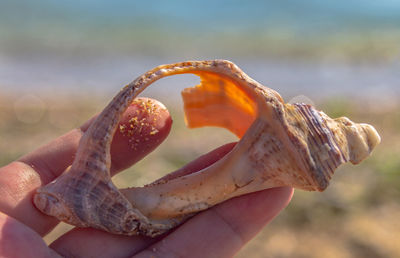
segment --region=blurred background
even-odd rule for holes
[[[358,166],[344,165],[338,169],[329,188],[323,193],[296,191],[290,206],[242,250],[236,257],[400,257],[400,55],[400,2],[393,0],[350,0],[320,1],[316,0],[244,1],[144,1],[52,1],[48,0],[26,1],[0,0],[0,167],[41,145],[81,124],[105,106],[121,87],[149,69],[160,64],[186,60],[223,58],[233,61],[254,79],[278,91],[286,101],[311,103],[332,117],[347,116],[357,122],[364,122],[375,125],[383,140],[371,157]],[[143,95],[157,98],[166,104],[173,116],[174,123],[170,137],[152,154],[114,179],[117,185],[123,187],[148,183],[166,173],[176,169],[204,153],[224,143],[237,140],[223,129],[209,128],[191,130],[185,129],[179,92],[185,87],[198,84],[196,76],[182,75],[161,80],[147,90]],[[71,227],[62,224],[45,239],[50,242]]]

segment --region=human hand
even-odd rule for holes
[[[56,219],[45,215],[36,209],[31,201],[35,189],[50,182],[59,176],[72,162],[80,139],[92,120],[90,120],[79,129],[75,129],[0,169],[0,257],[132,257],[230,257],[236,253],[284,208],[290,200],[293,192],[292,188],[287,187],[270,189],[232,199],[211,208],[198,214],[177,228],[166,234],[156,238],[151,238],[143,236],[126,236],[116,235],[90,228],[75,228],[63,235],[48,246],[42,238],[59,223]],[[112,161],[111,173],[115,174],[130,166],[145,156],[159,145],[165,138],[170,130],[171,120],[167,110],[163,110],[156,121],[149,119],[159,131],[156,136],[147,141],[142,141],[132,149],[125,137],[118,131],[113,140],[111,151]],[[227,144],[201,157],[175,172],[167,177],[192,173],[210,165],[215,162],[232,149],[235,144]],[[125,123],[141,109],[139,105],[130,106],[120,122]],[[131,135],[132,138],[145,137],[142,135]]]

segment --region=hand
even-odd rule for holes
[[[20,159],[0,168],[0,257],[132,257],[230,257],[236,253],[284,208],[291,199],[293,189],[289,187],[269,189],[232,199],[211,208],[198,214],[176,229],[165,235],[153,239],[142,236],[123,236],[110,234],[99,230],[88,228],[75,228],[63,235],[48,246],[42,238],[59,223],[56,219],[43,214],[35,208],[32,202],[32,196],[36,188],[46,184],[55,179],[71,164],[81,136],[90,124],[91,119],[85,125],[66,134],[41,147]],[[116,132],[111,149],[112,163],[111,172],[115,174],[130,166],[145,156],[156,147],[167,136],[172,122],[167,110],[163,111],[153,125],[160,131],[156,136],[133,149],[128,142],[120,132]],[[232,148],[235,144],[227,144],[199,158],[177,171],[172,175],[179,175],[192,173],[206,167],[219,159]],[[131,105],[120,122],[127,122],[141,107],[137,105]],[[133,134],[133,138],[144,137]]]

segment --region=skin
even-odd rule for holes
[[[76,228],[63,235],[48,246],[42,238],[58,224],[57,220],[43,214],[35,208],[32,202],[32,196],[35,189],[50,182],[59,176],[71,163],[74,157],[80,138],[93,120],[91,119],[81,127],[73,130],[0,169],[0,257],[159,257],[230,257],[234,255],[283,209],[288,205],[293,193],[293,189],[289,187],[275,188],[253,193],[229,200],[198,214],[174,230],[164,235],[154,238],[139,236],[130,237],[110,234],[105,232],[89,228]],[[153,126],[159,129],[159,133],[149,141],[144,141],[134,149],[130,147],[126,138],[118,131],[114,137],[111,150],[112,162],[112,173],[115,174],[134,164],[158,146],[168,135],[172,121],[167,110],[163,110]],[[223,146],[209,153],[202,156],[179,170],[166,176],[167,179],[195,172],[213,163],[230,151],[234,143]],[[125,113],[121,123],[127,122],[137,112],[140,107],[132,104]],[[144,137],[133,134],[133,138]]]

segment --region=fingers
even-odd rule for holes
[[[35,189],[50,182],[63,172],[72,162],[80,139],[84,132],[88,128],[90,121],[79,129],[75,129],[64,135],[41,147],[17,161],[12,163],[7,166],[0,168],[0,211],[12,216],[35,230],[42,235],[45,234],[56,225],[58,221],[39,212],[32,204],[32,196]],[[128,128],[125,130],[118,129],[111,147],[112,167],[112,173],[115,173],[131,165],[135,162],[142,158],[159,145],[166,137],[169,132],[170,128],[172,122],[168,112],[161,103],[147,99],[143,99],[132,104],[124,114],[120,126]],[[140,131],[136,131],[132,119],[137,119],[145,124]],[[142,111],[153,105],[158,111],[154,113]]]
[[[62,255],[67,255],[79,257],[128,257],[146,248],[158,240],[160,238],[152,238],[141,236],[125,236],[115,235],[93,229],[83,229],[77,228],[70,231],[51,244],[51,247]],[[220,159],[232,149],[235,143],[231,143],[218,148],[215,150],[202,156],[188,164],[182,168],[164,177],[169,179],[198,171],[212,164]]]
[[[168,111],[162,103],[148,98],[139,98],[134,101],[130,107],[127,115],[124,115],[120,122],[119,128],[114,136],[111,147],[111,174],[113,175],[131,166],[135,163],[143,158],[159,146],[159,145],[168,135],[170,131],[172,123],[172,120]]]
[[[219,147],[216,149],[208,153],[203,155],[174,172],[167,175],[155,181],[154,183],[157,183],[159,181],[166,181],[171,180],[175,178],[183,176],[191,173],[196,172],[211,165],[220,159],[232,150],[232,149],[236,144],[236,142],[232,142],[234,143],[229,143]]]
[[[114,235],[92,229],[74,229],[56,240],[51,246],[55,250],[61,254],[73,254],[73,256],[90,257],[100,257],[117,256],[126,257],[136,254],[140,257],[169,257],[172,253],[176,256],[189,257],[230,257],[236,252],[266,224],[274,218],[288,203],[292,195],[292,188],[276,188],[254,193],[229,200],[197,215],[174,231],[162,238],[153,239],[141,236],[134,236],[130,237]],[[216,162],[232,149],[235,144],[231,143],[223,146],[201,157],[175,172],[165,177],[170,179],[179,176],[195,172]]]
[[[0,257],[42,257],[46,258],[55,257],[60,257],[55,252],[50,249],[39,235],[31,229],[25,225],[11,217],[4,214],[0,212]]]
[[[118,128],[114,136],[111,147],[111,155],[112,163],[111,172],[114,174],[131,165],[141,159],[158,146],[166,137],[169,133],[172,121],[168,111],[160,102],[146,98],[137,98],[130,106],[122,117]],[[78,129],[75,129],[65,135],[60,137],[30,153],[18,160],[33,167],[43,180],[43,184],[46,184],[53,180],[65,170],[73,161],[80,139],[91,123],[96,118],[95,116]]]
[[[151,238],[140,236],[131,236],[133,237],[114,235],[93,229],[74,229],[52,243],[50,247],[62,255],[69,255],[73,257],[127,257],[137,254],[133,257],[168,257],[172,255],[178,257],[231,257],[239,251],[241,247],[253,237],[287,205],[292,195],[292,189],[287,187],[270,189],[250,194],[229,200],[197,215],[164,238]]]
[[[152,239],[152,238],[141,236],[128,236],[116,235],[90,228],[86,229],[79,228],[75,228],[64,235],[51,244],[50,247],[51,248],[64,257],[99,257],[97,258],[106,257],[128,257],[140,251],[156,241],[157,241],[157,238]]]
[[[253,193],[229,200],[206,211],[199,214],[188,221],[171,234],[166,237],[161,241],[149,246],[133,257],[168,257],[171,253],[178,257],[231,257],[240,250],[240,248],[252,238],[288,204],[293,194],[293,189],[289,187],[275,188]]]

